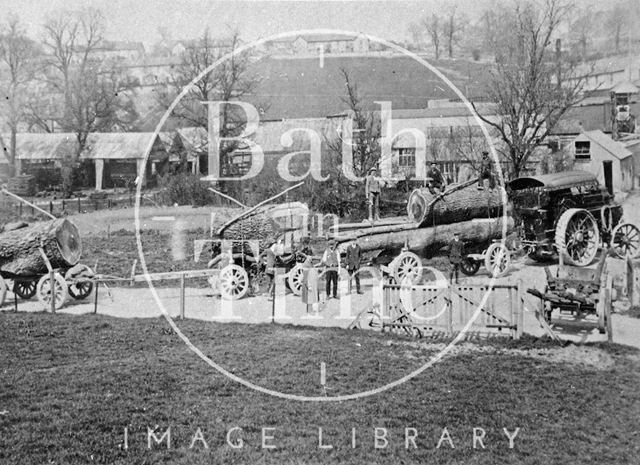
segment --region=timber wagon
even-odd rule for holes
[[[82,247],[79,233],[75,225],[67,219],[57,219],[11,229],[0,234],[0,306],[4,301],[9,288],[21,299],[29,299],[36,296],[49,309],[53,299],[54,309],[62,307],[69,298],[84,299],[90,295],[94,287],[92,269],[79,263]]]
[[[298,202],[290,202],[282,204],[257,206],[241,213],[224,224],[217,231],[209,249],[211,259],[208,264],[209,268],[219,267],[219,274],[215,279],[222,297],[229,300],[241,299],[251,293],[258,293],[265,290],[268,283],[264,251],[272,244],[280,242],[281,253],[276,259],[276,267],[284,269],[286,273],[286,285],[295,295],[300,295],[302,291],[303,265],[309,257],[296,250],[293,245],[299,237],[302,225],[308,214],[307,206]]]
[[[408,198],[406,217],[385,218],[380,221],[337,225],[331,229],[332,236],[343,250],[352,242],[357,242],[368,260],[380,266],[387,275],[398,283],[408,282],[415,284],[421,280],[423,268],[422,257],[431,257],[446,247],[457,233],[469,251],[477,251],[476,256],[482,257],[488,272],[495,277],[504,274],[508,268],[509,252],[501,239],[513,231],[514,221],[509,215],[509,209],[504,190],[500,188],[478,190],[476,179],[467,182],[451,186],[443,192],[434,192],[427,188],[415,189]],[[480,265],[466,256],[462,265],[463,273],[472,274],[478,271]]]

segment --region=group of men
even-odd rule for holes
[[[374,166],[369,171],[365,179],[365,190],[368,207],[368,220],[372,222],[380,220],[379,211],[380,196],[384,181],[377,176],[377,170]],[[426,179],[428,189],[432,195],[436,195],[444,191],[447,185],[445,178],[436,163],[432,163],[427,173]],[[491,160],[487,151],[483,151],[479,170],[478,189],[483,190],[485,186],[485,181],[488,181],[490,189],[494,189],[495,185]]]

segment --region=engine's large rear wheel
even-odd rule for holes
[[[593,262],[597,254],[600,241],[600,235],[597,223],[593,215],[586,210],[573,208],[564,212],[557,221],[555,233],[555,241],[558,253],[563,255],[565,263],[578,266],[586,266]]]

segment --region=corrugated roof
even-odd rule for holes
[[[155,137],[155,133],[147,132],[145,133],[93,133],[88,136],[85,150],[81,157],[85,159],[139,159],[144,158],[149,145],[153,140],[153,147],[151,153],[151,157],[160,158],[167,155],[165,150],[159,138]]]
[[[639,92],[640,92],[640,89],[639,89],[632,83],[628,81],[619,84],[615,86],[612,90],[614,92],[618,94],[635,94]]]
[[[72,133],[19,133],[16,137],[16,157],[20,160],[30,161],[62,159],[66,155],[72,155],[76,152],[77,142],[76,135]],[[8,141],[8,135],[4,135],[5,141]]]

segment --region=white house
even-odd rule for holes
[[[622,142],[616,141],[599,130],[585,132],[579,135],[573,140],[572,147],[575,169],[588,171],[597,176],[599,182],[616,192],[627,192],[635,188],[634,161],[631,151]]]

